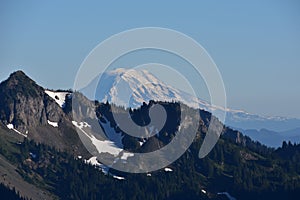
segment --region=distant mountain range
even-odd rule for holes
[[[163,102],[173,100],[172,96],[180,98],[188,104],[188,94],[162,84],[161,82],[152,82],[147,87],[142,85],[131,101],[136,109],[130,109],[109,103],[124,103],[123,99],[119,99],[117,93],[126,90],[110,89],[99,87],[97,94],[99,98],[103,95],[102,102],[91,100],[79,92],[46,89],[40,86],[20,70],[11,74],[8,79],[0,83],[0,183],[4,196],[18,191],[18,195],[34,199],[165,199],[236,199],[275,199],[290,198],[299,196],[300,181],[299,176],[300,146],[289,143],[283,143],[282,148],[272,149],[253,141],[247,136],[238,131],[219,123],[223,129],[220,139],[208,156],[202,159],[198,158],[199,149],[208,134],[208,127],[214,116],[206,111],[182,105],[183,110],[178,109],[179,104],[175,102]],[[113,168],[119,165],[126,166],[139,153],[149,153],[166,146],[177,136],[181,129],[189,129],[189,124],[194,124],[198,126],[193,142],[180,158],[171,164],[158,170],[139,174],[124,173]],[[121,129],[114,119],[112,110],[116,111],[116,115],[129,116],[139,125],[145,125],[150,123],[149,110],[153,104],[158,104],[164,107],[168,117],[164,127],[160,130],[144,129],[148,133],[156,134],[139,138],[128,135]],[[130,76],[122,69],[108,73],[107,77],[103,76],[107,84],[117,86],[115,80],[133,87],[135,81],[154,81],[155,77],[144,71],[135,73]],[[179,126],[181,112],[187,113],[191,116]],[[99,156],[113,159],[109,165],[105,165],[99,161]],[[147,95],[149,101],[138,107],[138,103],[143,101],[143,95]],[[167,94],[170,99],[149,99],[155,95],[160,98]],[[144,167],[147,163],[137,163],[137,168]],[[151,165],[155,165],[157,160],[149,160]],[[195,104],[201,101],[194,98]],[[154,90],[148,91],[148,87]],[[200,114],[200,118],[195,117]],[[185,139],[180,142],[185,143]]]
[[[71,91],[62,91],[64,90],[55,91],[47,90],[39,86],[22,72],[17,71],[10,76],[10,78],[2,83],[0,89],[2,97],[0,100],[0,105],[5,105],[4,109],[0,110],[0,114],[1,120],[5,120],[10,123],[14,123],[16,130],[23,134],[36,132],[36,128],[29,130],[31,126],[36,127],[36,121],[39,121],[41,128],[46,125],[58,123],[69,118],[62,110],[64,109],[65,99],[71,97]],[[144,70],[125,69],[121,68],[103,73],[98,83],[98,79],[93,80],[91,84],[98,84],[95,95],[86,88],[82,91],[90,99],[96,99],[102,102],[110,102],[120,106],[137,108],[145,102],[149,102],[150,100],[172,102],[180,102],[194,108],[199,108],[208,111],[222,109],[214,106],[187,93],[166,84],[161,81],[148,71]],[[267,117],[251,114],[244,111],[227,109],[227,112],[225,124],[244,133],[252,138],[268,146],[275,147],[279,147],[284,140],[298,143],[300,140],[300,120],[295,118],[273,117]],[[28,109],[28,105],[39,112],[39,115],[31,116]],[[15,113],[17,109],[24,110],[24,113]],[[28,98],[29,102],[25,104],[22,98]],[[25,97],[18,96],[20,92],[24,92]],[[2,95],[9,93],[9,97]],[[69,120],[69,126],[73,126]],[[14,99],[19,99],[17,103]],[[57,110],[57,106],[61,108]],[[14,127],[10,126],[11,130]]]
[[[256,141],[260,141],[261,143],[266,145],[270,147],[279,147],[281,146],[283,141],[289,141],[297,143],[299,143],[300,139],[300,128],[297,128],[285,131],[277,131],[279,132],[269,130],[267,129],[262,129],[258,130],[254,129],[248,129],[246,130],[237,128],[237,130],[241,131],[243,133],[248,136],[252,139]]]
[[[105,102],[107,101],[121,106],[134,108],[141,106],[144,102],[148,102],[151,100],[171,102],[181,102],[191,107],[203,109],[209,112],[213,110],[217,111],[222,111],[225,109],[211,105],[207,102],[178,89],[166,84],[149,72],[145,70],[140,70],[119,68],[114,70],[105,72],[96,79],[91,82],[89,86],[81,91],[91,99],[96,99],[101,102]],[[241,131],[264,144],[276,147],[280,146],[283,140],[289,140],[293,142],[300,142],[300,134],[299,130],[300,126],[300,119],[281,117],[269,117],[252,114],[239,110],[227,109],[226,119],[225,124],[233,128]],[[97,88],[95,95],[89,88]],[[101,76],[100,80],[97,79]]]
[[[284,198],[295,199],[299,196],[300,180],[299,176],[300,146],[285,142],[282,147],[275,150],[253,141],[238,130],[234,130],[221,124],[222,134],[216,145],[208,155],[200,160],[198,156],[199,150],[208,134],[208,127],[213,117],[210,112],[181,105],[183,110],[178,109],[179,104],[175,102],[164,102],[151,100],[138,107],[137,106],[145,93],[150,98],[154,95],[160,97],[171,94],[184,100],[189,101],[181,96],[185,93],[157,82],[150,86],[155,92],[147,92],[145,87],[135,94],[136,98],[130,102],[136,103],[135,109],[129,109],[105,102],[105,103],[90,100],[79,92],[46,89],[38,85],[22,71],[18,71],[11,74],[8,79],[0,83],[0,187],[1,197],[20,199],[20,196],[34,199],[168,199],[280,199]],[[118,165],[127,166],[138,153],[149,153],[167,146],[175,138],[182,128],[188,128],[190,123],[198,125],[195,137],[191,145],[175,162],[158,170],[147,173],[134,174],[122,172],[113,168]],[[116,122],[112,114],[113,109],[116,114],[132,118],[137,124],[144,125],[150,123],[149,110],[153,104],[159,104],[165,108],[168,118],[162,130],[144,130],[155,134],[141,138],[134,137],[125,133]],[[133,78],[126,75],[122,79],[117,74],[111,81],[123,79],[131,84],[130,80],[146,81],[138,76],[147,75],[147,81],[155,78],[144,71],[135,73]],[[117,90],[108,90],[103,97],[103,101],[119,100],[114,94]],[[182,112],[188,113],[190,117],[182,124],[178,124]],[[109,165],[105,165],[101,162],[100,157],[113,159]],[[145,167],[146,162],[138,162],[137,167]],[[156,160],[150,160],[152,166],[156,164]],[[99,125],[102,131],[94,128]],[[186,142],[183,136],[181,143]],[[199,113],[201,118],[195,118]],[[193,100],[198,103],[198,99]]]

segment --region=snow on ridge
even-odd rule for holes
[[[49,90],[45,90],[45,93],[49,95],[51,98],[55,100],[57,104],[61,107],[63,107],[65,103],[66,95],[70,94],[70,92],[57,92]]]
[[[14,125],[13,124],[9,124],[8,123],[7,128],[12,129],[14,128]]]
[[[58,122],[53,122],[49,120],[47,120],[48,124],[54,127],[58,127]]]
[[[15,129],[13,124],[7,124],[7,128],[11,130],[13,130],[20,135],[24,136],[22,137],[27,137],[27,135],[25,135],[29,132],[27,130],[26,134],[21,133],[21,132],[16,129]]]
[[[98,161],[96,156],[91,157],[90,159],[86,160],[84,160],[85,163],[90,164],[94,166],[99,167],[104,174],[107,175],[108,175],[109,167],[106,166],[99,162]]]
[[[108,167],[104,165],[99,162],[98,161],[96,156],[92,156],[94,157],[89,158],[91,159],[85,160],[85,163],[90,164],[94,166],[99,167],[101,170],[105,175],[109,175],[116,179],[121,180],[125,180],[125,178],[120,176],[115,175],[111,173],[109,173],[109,167]]]

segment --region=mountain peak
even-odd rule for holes
[[[19,71],[16,71],[10,74],[9,78],[7,79],[11,81],[12,80],[20,82],[18,81],[24,81],[33,80],[29,78],[22,70],[17,70]]]
[[[177,102],[181,102],[192,107],[207,109],[209,107],[200,100],[193,96],[183,91],[181,91],[163,82],[150,72],[146,70],[138,69],[131,69],[119,68],[111,71],[104,72],[100,80],[99,79],[98,87],[96,93],[96,99],[102,102],[108,101],[114,104],[126,107],[131,107],[133,108],[141,106],[145,102],[149,102],[150,100],[171,102],[175,101]]]
[[[26,75],[22,70],[18,70],[12,73],[11,74],[10,76],[26,76]]]
[[[115,69],[110,71],[105,72],[105,74],[110,75],[112,75],[122,77],[136,77],[134,78],[152,76],[154,79],[154,75],[152,74],[148,71],[144,69],[143,70],[137,69],[118,68]],[[155,79],[157,79],[156,77]]]
[[[23,72],[19,70],[11,74],[8,79],[0,83],[0,121],[7,125],[11,128],[12,127],[18,131],[22,135],[27,137],[27,133],[31,134],[30,138],[39,137],[41,136],[36,132],[35,127],[40,126],[44,126],[50,124],[48,121],[57,123],[65,118],[63,111],[55,101],[54,99],[47,95],[43,87],[40,86]]]
[[[36,96],[42,91],[43,91],[43,88],[36,84],[35,80],[34,82],[30,77],[28,77],[23,71],[19,70],[10,74],[9,78],[1,83],[0,84],[0,90],[9,90],[13,93],[15,94],[20,93],[24,94],[26,96],[31,96],[35,97]],[[6,91],[1,91],[4,92]]]

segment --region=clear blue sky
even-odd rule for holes
[[[0,1],[0,80],[5,80],[12,71],[22,69],[42,86],[55,89],[62,88],[72,88],[75,75],[82,61],[97,44],[113,34],[132,28],[148,26],[155,26],[175,29],[188,35],[200,43],[212,57],[219,68],[225,83],[229,107],[239,109],[258,114],[296,117],[300,118],[300,24],[300,2],[287,0],[268,0],[264,1],[258,0],[244,1],[202,1],[157,1],[111,1],[107,2],[81,1],[11,1]]]

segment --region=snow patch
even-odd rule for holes
[[[121,157],[122,160],[127,160],[128,157],[133,157],[134,155],[134,153],[123,152],[123,155]]]
[[[115,142],[108,140],[102,140],[104,141],[97,139],[94,135],[90,135],[83,130],[84,127],[90,127],[90,125],[85,122],[80,122],[72,121],[73,125],[80,129],[91,141],[92,143],[96,148],[99,154],[100,153],[107,153],[111,154],[116,157],[119,156],[123,149],[117,146]],[[124,152],[121,158],[122,160],[126,160],[129,157],[131,157],[135,154]],[[115,132],[114,134],[116,134]]]
[[[47,119],[48,124],[54,127],[58,127],[58,122],[52,122],[48,120]]]
[[[13,124],[9,124],[8,123],[7,128],[12,129],[14,128]]]
[[[143,138],[142,141],[138,141],[138,142],[140,145],[140,147],[143,146],[143,145],[147,140]]]
[[[140,141],[139,142],[140,147],[145,143],[141,141]]]
[[[108,175],[109,167],[106,166],[99,162],[98,161],[96,156],[92,156],[94,157],[89,158],[91,159],[85,160],[85,163],[90,164],[94,166],[99,167],[104,174],[107,175]]]
[[[86,122],[80,122],[72,121],[72,124],[78,128],[80,129],[90,127],[92,126],[90,125]]]
[[[26,134],[21,133],[21,132],[16,129],[15,129],[13,124],[8,124],[7,127],[8,129],[13,130],[20,135],[24,136],[22,137],[27,137],[27,135],[25,135],[29,132],[27,131],[26,130]]]
[[[71,93],[67,92],[56,92],[48,90],[45,90],[45,93],[49,95],[52,99],[54,99],[59,106],[62,107],[64,106],[66,97],[66,96]]]
[[[90,159],[86,160],[86,163],[90,164],[94,166],[100,166],[101,165],[98,161],[96,156],[92,157]]]
[[[123,150],[123,149],[117,147],[114,142],[108,140],[104,140],[104,141],[99,140],[92,135],[90,138],[92,142],[96,148],[99,153],[108,153],[114,155],[115,157],[119,155]]]
[[[72,121],[73,125],[80,129],[91,141],[96,148],[99,154],[100,153],[109,153],[115,156],[116,157],[123,149],[120,148],[116,146],[114,142],[107,140],[102,141],[96,138],[95,136],[91,135],[90,135],[83,130],[84,127],[90,127],[90,125],[88,123],[84,122],[80,122]]]
[[[129,157],[133,157],[135,153],[126,152],[125,153],[123,149],[116,146],[115,142],[108,140],[101,140],[97,139],[94,135],[86,133],[88,132],[82,128],[86,128],[91,127],[87,122],[80,122],[72,121],[72,124],[79,129],[90,139],[92,143],[96,148],[99,154],[100,153],[108,153],[116,157],[115,162],[116,162],[121,159],[122,161],[126,163],[126,161]],[[100,168],[105,175],[109,174],[109,167],[99,162],[98,161],[96,156],[94,156],[84,162],[91,164]],[[110,127],[111,126],[107,127],[109,123],[105,123],[106,129],[110,131],[109,135],[110,134],[116,134],[118,133],[113,133]],[[110,174],[115,178],[120,180],[124,180],[126,178],[117,176]],[[120,135],[122,134],[117,134]],[[121,136],[116,136],[119,137]]]
[[[113,178],[120,180],[125,180],[125,178],[120,176],[113,175]]]
[[[171,172],[174,171],[170,168],[164,168],[164,171],[167,172]]]

